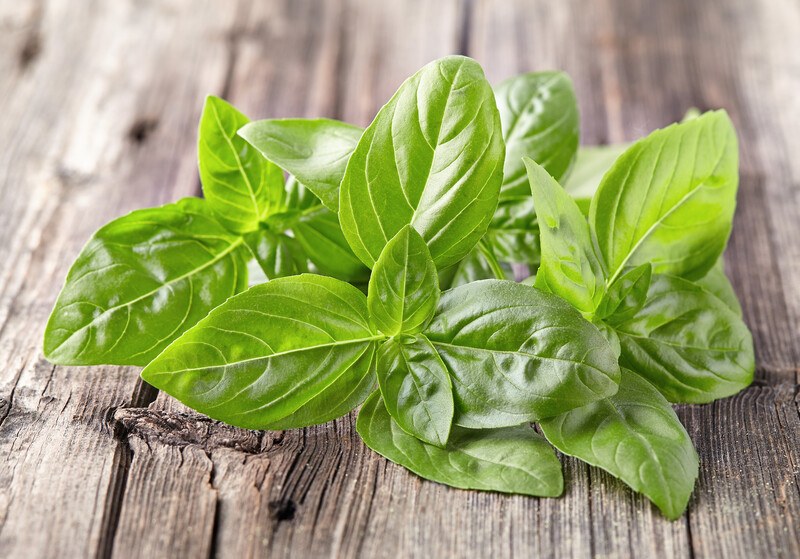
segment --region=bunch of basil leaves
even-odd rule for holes
[[[698,457],[670,402],[702,403],[733,394],[751,383],[754,367],[752,340],[720,260],[731,229],[738,179],[738,151],[734,129],[724,111],[707,113],[658,131],[629,146],[580,150],[578,111],[570,79],[558,72],[523,74],[492,89],[478,64],[467,57],[451,56],[430,63],[406,81],[365,130],[325,118],[250,121],[225,101],[209,96],[199,126],[199,170],[205,196],[131,213],[97,230],[72,267],[45,331],[44,352],[53,363],[141,365],[143,379],[212,418],[251,429],[285,429],[325,423],[361,406],[356,428],[368,447],[424,477],[456,487],[545,496],[561,495],[564,481],[554,448],[605,469],[651,499],[670,519],[683,514],[698,473]],[[531,282],[512,282],[510,263],[523,263],[539,270]],[[247,262],[255,258],[269,281],[248,288]]]

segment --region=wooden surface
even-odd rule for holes
[[[800,4],[795,0],[558,0],[414,0],[0,0],[0,381],[0,557],[402,557],[800,557],[800,117]],[[526,70],[561,68],[573,76],[581,108],[584,143],[627,141],[680,118],[688,107],[728,109],[740,131],[742,179],[734,234],[725,260],[757,345],[757,380],[746,392],[708,406],[684,406],[678,411],[701,455],[701,475],[687,514],[674,523],[664,520],[649,503],[600,470],[564,458],[567,491],[562,499],[539,499],[453,490],[422,480],[368,451],[355,435],[353,416],[305,430],[265,433],[230,428],[187,411],[139,381],[136,369],[113,367],[69,368],[50,366],[40,354],[43,325],[71,261],[93,230],[116,215],[198,193],[194,133],[205,93],[224,95],[253,117],[328,116],[365,124],[405,77],[430,60],[452,52],[477,57],[493,82]]]

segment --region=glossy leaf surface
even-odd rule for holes
[[[421,331],[433,315],[440,296],[437,271],[424,240],[412,227],[406,226],[389,242],[376,263],[369,282],[368,306],[371,318],[379,330],[388,336],[403,333],[413,334]]]
[[[711,270],[702,278],[696,281],[697,285],[708,291],[724,302],[736,315],[742,317],[742,308],[737,296],[726,274],[723,259],[721,257]]]
[[[650,264],[643,264],[624,273],[608,288],[597,312],[597,317],[606,320],[613,325],[634,318],[645,303],[652,276],[652,268]]]
[[[353,286],[332,278],[306,274],[271,281],[254,287],[221,305],[169,347],[142,371],[143,379],[200,412],[232,425],[257,429],[299,427],[312,419],[314,423],[330,420],[358,405],[365,395],[366,376],[374,371],[373,359],[377,340],[383,339],[373,331],[368,321],[366,297]]]
[[[590,219],[612,281],[628,267],[650,262],[655,273],[667,273],[693,279],[701,278],[715,263],[724,249],[731,229],[738,181],[738,150],[735,130],[726,113],[720,111],[707,113],[697,118],[656,131],[631,146],[615,163],[605,176],[592,202]]]
[[[243,240],[231,234],[218,223],[203,199],[187,198],[175,203],[156,208],[139,210],[110,222],[95,233],[72,265],[45,331],[44,352],[50,362],[68,365],[114,364],[121,365],[145,365],[173,340],[229,297],[247,287],[247,273]]]
[[[478,428],[514,425],[555,415],[613,394],[617,388],[619,369],[614,351],[598,330],[562,299],[528,286],[501,280],[483,280],[443,292],[435,317],[425,332],[450,372],[455,394],[456,423],[465,427]]]
[[[525,426],[476,431],[454,427],[446,449],[427,444],[407,434],[392,420],[378,392],[369,397],[360,411],[357,422],[358,433],[369,447],[390,460],[403,466],[424,478],[461,489],[472,489],[548,497],[558,497],[563,491],[563,478],[560,464],[552,448],[532,428]]]
[[[615,325],[622,345],[622,364],[648,379],[672,402],[705,403],[737,393],[752,382],[754,370],[754,358],[751,334],[742,320],[719,299],[704,289],[684,279],[663,275],[653,275],[645,306],[632,319]]]
[[[698,457],[689,437],[669,403],[650,382],[623,368],[619,391],[613,396],[541,422],[541,429],[549,441],[562,452],[603,469],[622,480],[633,489],[647,496],[670,519],[678,518],[685,509],[698,474]]]
[[[306,257],[300,244],[294,239],[282,233],[276,233],[264,228],[245,234],[246,242],[268,280],[299,274],[308,271]]]
[[[443,268],[455,263],[465,256],[485,233],[497,205],[504,155],[501,126],[492,91],[479,65],[470,58],[450,56],[428,64],[404,83],[367,129],[350,159],[341,185],[340,218],[344,233],[356,255],[371,268],[386,244],[404,226],[411,224],[424,238],[438,267]]]
[[[384,402],[389,413],[403,430],[426,443],[441,447],[445,446],[450,433],[454,410],[452,387],[448,372],[436,351],[424,335],[412,336],[400,336],[389,340],[380,347],[378,355],[378,379]]]
[[[529,192],[523,197],[501,201],[496,210],[489,228],[484,238],[491,244],[497,257],[501,262],[520,263],[538,265],[540,258],[540,244],[538,223],[532,197]]]
[[[320,273],[346,281],[354,283],[367,283],[370,274],[369,270],[355,255],[344,237],[336,214],[321,206],[304,214],[291,226],[292,231],[309,259]]]
[[[238,134],[264,155],[264,157],[292,175],[316,195],[324,205],[334,212],[338,210],[339,186],[349,158],[364,131],[360,128],[340,121],[326,119],[268,119],[253,122],[242,128]]]
[[[249,119],[227,102],[210,95],[206,100],[199,126],[198,153],[199,170],[205,199],[221,223],[232,232],[245,232],[257,229],[259,222],[272,212],[280,208],[284,194],[284,178],[280,169],[265,159],[237,134],[238,129],[248,123]]]

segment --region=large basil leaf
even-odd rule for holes
[[[338,210],[339,196],[339,187],[347,162],[363,132],[361,128],[343,122],[327,119],[267,119],[250,123],[239,130],[239,135],[259,151],[266,158],[288,172],[315,194],[328,208],[335,212]]]
[[[245,234],[247,244],[268,280],[299,274],[308,271],[306,257],[300,244],[294,239],[284,234],[274,232],[264,228]]]
[[[667,273],[693,279],[701,278],[715,263],[724,249],[731,229],[738,181],[738,153],[736,133],[725,111],[716,111],[654,132],[628,149],[608,171],[592,201],[590,219],[612,281],[627,267],[650,262],[655,273]]]
[[[719,299],[701,287],[681,278],[664,275],[653,275],[645,306],[631,319],[614,325],[620,337],[622,352],[621,363],[649,380],[672,402],[705,403],[737,393],[752,382],[754,370],[754,358],[751,334],[742,320]]]
[[[500,202],[484,238],[490,243],[497,258],[503,262],[538,264],[540,260],[540,244],[538,223],[532,197],[529,192],[523,197],[504,200]]]
[[[68,365],[114,364],[119,365],[145,365],[183,332],[232,295],[247,288],[246,252],[241,238],[232,235],[217,222],[204,201],[196,198],[189,198],[162,207],[139,210],[110,222],[95,233],[73,264],[47,325],[44,338],[44,354],[52,363]]]
[[[545,169],[530,159],[525,158],[540,231],[541,243],[541,262],[537,273],[536,286],[560,296],[586,315],[591,316],[599,305],[605,293],[605,274],[602,261],[595,251],[595,244],[588,223],[573,200]]]
[[[577,102],[570,79],[565,73],[550,71],[518,75],[501,83],[495,90],[506,147],[506,155],[501,200],[516,197],[529,197],[526,168],[522,161],[523,156],[529,157],[545,168],[549,174],[560,180],[569,169],[574,159],[579,141],[579,118]]]
[[[427,443],[442,447],[447,443],[454,413],[452,387],[448,371],[434,348],[423,334],[412,337],[406,335],[390,339],[381,346],[378,353],[378,380],[387,410],[401,428],[408,433]]]
[[[678,518],[685,509],[698,474],[698,458],[690,438],[667,401],[650,383],[630,371],[623,368],[619,391],[613,396],[541,422],[540,426],[547,439],[562,452],[599,467],[621,479],[633,489],[646,495],[670,519]]]
[[[462,259],[485,233],[497,204],[504,154],[501,126],[492,91],[479,65],[473,60],[458,56],[451,56],[430,63],[406,81],[365,131],[347,165],[340,192],[340,218],[344,234],[357,256],[370,267],[374,265],[385,245],[404,226],[411,224],[425,238],[437,267],[443,268]]]
[[[376,263],[369,282],[368,306],[372,320],[379,330],[389,336],[401,333],[413,334],[421,331],[435,312],[440,293],[438,283],[437,271],[424,240],[411,226],[406,226],[389,242]]]
[[[597,318],[604,319],[613,324],[632,319],[645,303],[651,280],[652,268],[650,264],[644,264],[631,269],[621,275],[614,283],[609,286],[596,314]]]
[[[300,427],[304,418],[313,418],[313,423],[330,420],[358,405],[365,394],[365,377],[374,371],[373,360],[377,340],[384,338],[374,332],[369,323],[365,296],[353,286],[332,278],[306,274],[275,280],[256,286],[224,303],[177,340],[142,371],[142,379],[175,397],[199,412],[233,425],[256,429]]]
[[[721,300],[738,316],[742,316],[742,308],[737,296],[725,272],[724,265],[724,259],[720,258],[704,277],[696,281],[697,284],[711,293]]]
[[[616,393],[619,369],[614,351],[598,330],[562,299],[527,286],[504,280],[482,280],[443,292],[435,317],[425,332],[450,372],[455,394],[456,423],[465,427],[478,428],[514,425],[556,415]]]
[[[198,157],[199,171],[205,197],[218,219],[225,227],[234,232],[245,232],[257,229],[259,222],[281,206],[284,193],[284,178],[280,169],[265,159],[241,138],[237,134],[238,129],[249,122],[248,118],[222,99],[210,95],[206,100],[200,122],[198,142]]]
[[[560,464],[553,450],[531,427],[523,426],[478,431],[453,427],[447,446],[443,448],[427,444],[404,432],[389,415],[378,392],[368,398],[358,415],[357,431],[368,447],[390,460],[403,466],[424,478],[458,488],[482,490],[547,497],[558,497],[563,491],[563,478]]]
[[[343,234],[336,214],[324,207],[320,206],[315,209],[304,212],[292,226],[292,231],[308,257],[320,273],[353,283],[365,283],[369,278],[369,270],[353,253]]]

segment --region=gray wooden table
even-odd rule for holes
[[[800,415],[798,405],[800,349],[800,3],[796,0],[391,1],[365,0],[0,0],[0,557],[348,557],[540,556],[545,557],[800,557]],[[51,366],[40,353],[43,325],[70,263],[93,230],[116,215],[199,193],[195,156],[196,125],[205,93],[222,94],[253,117],[328,116],[365,125],[404,78],[431,59],[457,51],[477,58],[493,82],[526,70],[560,68],[572,74],[580,100],[584,143],[624,142],[680,118],[688,107],[728,109],[740,131],[742,178],[734,234],[725,260],[757,345],[757,381],[740,395],[710,405],[682,407],[679,412],[701,455],[700,479],[686,516],[668,523],[650,504],[601,471],[564,458],[567,493],[558,500],[459,491],[423,481],[367,450],[355,435],[352,416],[311,429],[273,433],[249,432],[225,426],[191,413],[139,381],[136,369],[115,367],[65,368]]]

